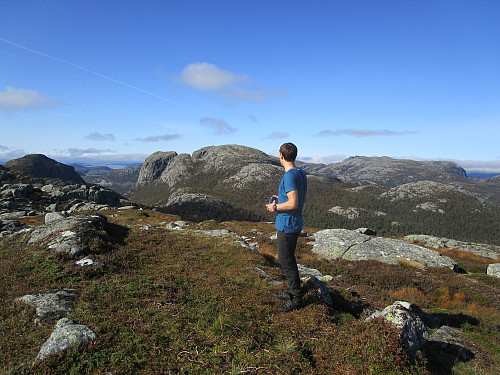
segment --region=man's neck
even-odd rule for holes
[[[296,169],[295,162],[289,162],[285,160],[284,162],[283,160],[283,166],[285,170],[285,173],[289,171],[288,170],[292,169]]]

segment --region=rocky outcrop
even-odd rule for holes
[[[137,182],[137,185],[143,185],[151,183],[158,179],[167,167],[171,159],[178,155],[176,152],[162,152],[158,151],[149,156],[145,161],[142,166],[140,170]]]
[[[22,228],[19,220],[35,216],[43,215],[47,212],[54,213],[58,211],[67,211],[63,213],[60,212],[52,216],[63,215],[77,211],[92,210],[100,210],[114,208],[121,206],[122,202],[130,204],[130,202],[125,202],[120,195],[113,191],[96,185],[77,184],[53,179],[31,178],[32,183],[24,183],[18,182],[3,184],[0,188],[0,236],[11,234]],[[47,220],[52,219],[49,215]]]
[[[197,221],[205,219],[229,220],[233,214],[235,219],[248,219],[249,215],[242,217],[231,201],[219,198],[220,194],[227,196],[225,192],[237,189],[250,189],[257,184],[269,184],[269,178],[276,178],[276,186],[283,172],[276,158],[272,157],[260,151],[247,147],[235,145],[205,147],[196,151],[191,155],[172,152],[156,152],[147,158],[140,171],[137,184],[130,189],[129,198],[140,203],[153,205],[165,212],[179,214],[184,218]]]
[[[499,246],[469,242],[459,241],[442,237],[437,237],[426,235],[406,235],[403,239],[411,243],[417,243],[427,247],[431,247],[437,249],[441,248],[454,249],[473,253],[485,257],[496,259],[500,259],[500,246]]]
[[[453,260],[436,251],[412,244],[406,242],[401,240],[379,237],[374,238],[354,231],[343,229],[328,229],[317,232],[313,236],[314,240],[313,245],[312,252],[319,254],[328,259],[365,260],[376,260],[390,264],[402,264],[424,269],[430,267],[447,267],[454,270],[458,270],[458,264]]]
[[[283,174],[282,168],[271,164],[263,164],[253,163],[242,167],[237,173],[226,179],[221,182],[231,186],[235,189],[243,190],[247,189],[251,189],[252,185],[258,182],[265,182],[269,179],[271,175],[277,178]]]
[[[85,183],[81,176],[75,171],[74,167],[60,163],[41,154],[30,154],[32,155],[27,155],[20,158],[11,160],[5,163],[4,166],[12,170],[20,171],[32,175],[36,177],[53,178],[81,183]]]
[[[93,239],[99,236],[98,232],[103,229],[107,221],[106,217],[101,215],[78,215],[51,221],[36,227],[28,235],[28,244],[40,243],[45,244],[49,250],[60,253],[64,253],[71,257],[75,257],[85,254],[90,248],[91,243]]]
[[[234,176],[243,168],[255,163],[260,164],[279,164],[276,159],[258,150],[243,146],[233,145],[226,145],[222,146],[210,146],[194,151],[192,155],[184,154],[179,155],[175,152],[156,152],[148,157],[142,166],[137,183],[137,186],[148,184],[155,182],[163,182],[171,188],[175,186],[178,182],[192,180],[198,177],[205,178],[215,175],[220,177],[225,176],[229,177]],[[262,174],[262,170],[260,170],[260,174],[256,175],[252,171],[252,166],[249,171],[245,170],[241,173],[245,175],[250,174],[254,177],[261,178]]]
[[[26,295],[15,300],[18,302],[22,302],[30,305],[36,308],[36,312],[37,318],[36,322],[44,325],[55,324],[58,320],[67,316],[72,312],[75,307],[77,298],[78,298],[80,293],[77,290],[64,288],[62,289],[52,289],[33,294]]]
[[[413,182],[400,185],[391,189],[387,192],[384,193],[380,196],[389,198],[394,201],[403,200],[412,200],[416,199],[423,200],[430,197],[438,197],[442,195],[460,191],[456,187],[433,181],[424,180],[422,181]]]
[[[350,207],[345,208],[340,206],[336,206],[329,209],[328,212],[344,217],[348,219],[355,219],[359,217],[362,213],[367,214],[374,217],[377,216],[386,216],[387,213],[379,211],[370,211],[362,208]]]

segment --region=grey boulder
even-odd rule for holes
[[[418,308],[414,309],[410,303],[402,301],[398,301],[393,304],[386,307],[383,311],[372,314],[368,319],[379,318],[385,319],[393,324],[400,332],[400,339],[402,343],[404,351],[411,355],[415,354],[417,350],[421,349],[426,342],[429,336],[427,327],[417,312],[422,311]]]
[[[62,318],[57,323],[49,339],[44,343],[37,356],[35,361],[39,361],[52,354],[58,353],[62,351],[67,350],[79,344],[87,344],[96,338],[96,334],[91,329],[84,325],[80,324],[76,324],[71,320],[67,318]]]

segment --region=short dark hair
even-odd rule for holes
[[[292,143],[284,143],[280,148],[280,154],[282,154],[285,160],[290,162],[295,161],[297,154],[297,147]]]

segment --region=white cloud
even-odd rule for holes
[[[3,160],[9,160],[21,157],[27,154],[26,153],[24,150],[20,149],[16,149],[14,150],[9,151],[1,153],[0,154],[0,159]],[[3,148],[1,149],[5,151],[9,149],[7,148]]]
[[[274,97],[279,97],[286,96],[287,92],[284,90],[269,89],[261,86],[247,87],[240,86],[238,87],[227,87],[220,90],[215,93],[222,97],[231,101],[239,101],[254,102],[254,103],[267,101]]]
[[[134,139],[137,141],[144,142],[152,142],[169,141],[174,140],[179,138],[180,136],[176,134],[168,135],[149,136],[144,138],[138,138]]]
[[[113,152],[113,150],[107,149],[102,149],[90,148],[84,149],[72,148],[68,148],[68,149],[61,151],[65,154],[71,157],[75,157],[90,156],[104,154]]]
[[[225,120],[221,119],[205,117],[205,118],[201,119],[199,123],[205,124],[215,129],[216,133],[216,134],[220,135],[230,133],[235,131],[235,129],[230,126],[229,125]]]
[[[310,163],[321,164],[326,164],[337,163],[342,161],[346,159],[346,155],[329,155],[327,156],[319,156],[301,157],[303,158],[298,157],[299,160]]]
[[[215,95],[230,101],[262,102],[268,100],[273,97],[286,96],[287,91],[279,89],[271,89],[254,84],[251,78],[244,74],[236,74],[219,68],[215,65],[204,62],[190,64],[184,68],[182,73],[176,78],[181,82],[197,90],[208,91]]]
[[[218,90],[233,84],[244,82],[250,78],[244,75],[238,75],[219,68],[212,64],[202,62],[204,63],[196,63],[190,64],[184,68],[179,78],[185,84],[198,90]]]
[[[500,160],[486,161],[461,160],[450,160],[455,162],[469,173],[493,173],[500,174]]]
[[[53,108],[56,104],[55,100],[40,94],[36,90],[18,89],[7,86],[5,91],[0,91],[0,110],[8,112],[20,110],[33,110],[38,109]]]
[[[145,159],[148,155],[144,154],[102,154],[102,155],[74,156],[48,155],[50,157],[60,162],[67,164],[71,164],[76,163],[86,165],[105,165],[109,166],[113,168],[121,168],[128,165],[134,165],[138,164],[143,163]]]
[[[99,141],[115,141],[115,137],[114,135],[109,133],[107,134],[101,134],[97,132],[95,132],[86,136],[85,138],[90,140]]]
[[[267,138],[274,139],[281,139],[289,137],[289,134],[284,132],[274,132]]]
[[[1,145],[0,146],[0,150],[4,151],[9,149],[5,146]]]
[[[357,137],[385,136],[409,135],[414,134],[419,134],[415,131],[405,131],[399,132],[388,130],[380,130],[358,129],[344,129],[342,130],[324,130],[319,133],[318,132],[318,136],[338,136],[345,135]]]

